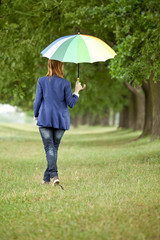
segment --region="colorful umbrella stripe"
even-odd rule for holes
[[[75,35],[71,35],[62,37],[58,39],[53,42],[46,48],[41,52],[42,55],[50,59],[58,60],[64,62],[68,62],[79,63],[86,62],[91,63],[99,61],[105,61],[108,59],[113,58],[116,54],[113,49],[100,39],[93,36],[81,34],[77,34]]]

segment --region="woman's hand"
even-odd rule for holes
[[[76,82],[75,89],[75,93],[79,93],[79,91],[84,90],[86,88],[86,84],[85,83],[82,88],[81,82],[78,81],[78,79]]]

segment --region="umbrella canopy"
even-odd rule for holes
[[[71,35],[62,37],[58,39],[53,42],[46,48],[41,52],[42,55],[50,59],[58,60],[62,62],[84,63],[85,62],[91,63],[99,61],[105,61],[108,59],[113,58],[116,54],[113,49],[100,39],[93,36],[81,34],[77,34],[75,35]]]

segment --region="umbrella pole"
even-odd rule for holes
[[[79,62],[78,65],[78,74],[77,81],[79,81]],[[78,29],[78,35],[80,35],[80,26]]]
[[[79,81],[79,62],[78,65],[78,74],[77,81]]]

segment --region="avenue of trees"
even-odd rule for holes
[[[115,50],[117,54],[115,58],[104,62],[89,64],[80,64],[80,80],[87,85],[86,91],[80,93],[80,97],[78,101],[78,107],[70,111],[71,116],[74,124],[82,123],[109,125],[109,116],[112,116],[114,125],[115,113],[120,111],[120,116],[119,127],[128,128],[135,130],[143,129],[141,137],[151,135],[153,139],[160,138],[160,106],[159,102],[160,94],[160,6],[160,0],[81,0],[77,1],[71,0],[29,0],[25,1],[19,0],[2,0],[0,3],[0,34],[1,38],[0,53],[1,64],[0,85],[0,102],[18,106],[27,111],[32,111],[36,88],[36,84],[39,77],[46,75],[47,71],[47,59],[40,56],[40,52],[47,46],[56,39],[65,35],[77,34],[79,30],[83,34],[93,35],[103,40],[107,43]],[[77,77],[77,65],[73,63],[65,63],[64,74],[66,79],[70,80],[73,88]]]

